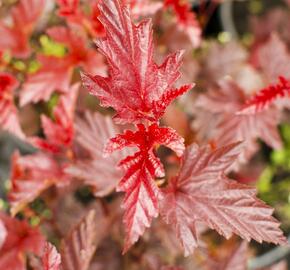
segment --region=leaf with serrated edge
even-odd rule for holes
[[[254,239],[259,242],[265,241],[277,244],[284,244],[288,242],[279,228],[279,222],[272,217],[273,209],[255,197],[256,192],[253,188],[243,185],[229,179],[225,175],[225,171],[230,167],[237,157],[240,151],[240,143],[235,143],[230,145],[213,150],[208,146],[200,147],[195,144],[188,147],[185,153],[181,170],[178,176],[170,182],[169,186],[164,193],[164,198],[161,202],[161,214],[166,223],[173,226],[179,239],[180,239],[184,248],[184,254],[188,255],[192,253],[194,249],[198,245],[196,229],[196,223],[203,222],[211,228],[216,230],[220,234],[228,238],[234,233],[247,240]]]

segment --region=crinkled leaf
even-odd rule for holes
[[[152,26],[149,20],[143,21],[137,26],[133,24],[130,15],[128,8],[120,4],[118,0],[109,0],[107,1],[101,1],[99,7],[101,14],[99,18],[106,30],[106,38],[97,42],[100,52],[106,56],[109,67],[109,77],[93,76],[86,74],[82,75],[84,85],[91,93],[99,98],[102,106],[109,107],[113,107],[117,112],[115,119],[120,123],[135,123],[147,119],[153,121],[159,119],[162,115],[164,108],[156,107],[157,101],[168,92],[172,90],[174,82],[179,78],[180,74],[178,70],[181,63],[181,53],[179,52],[167,57],[163,64],[159,67],[153,60],[153,49]],[[190,89],[193,85],[186,85],[186,91]]]
[[[127,157],[120,162],[120,166],[124,168],[125,173],[118,186],[118,191],[126,192],[125,198],[123,204],[123,208],[125,208],[125,214],[123,220],[126,231],[126,240],[124,250],[125,253],[139,238],[144,232],[146,227],[150,226],[152,219],[158,215],[158,203],[159,191],[157,186],[154,181],[156,177],[164,177],[164,169],[162,164],[156,156],[154,152],[154,147],[159,144],[164,145],[176,152],[178,155],[182,155],[184,150],[183,139],[172,129],[165,127],[160,127],[156,124],[153,124],[147,128],[142,124],[138,124],[138,130],[134,132],[128,130],[112,139],[108,143],[105,150],[108,153],[128,147],[136,147],[140,150],[133,155]]]

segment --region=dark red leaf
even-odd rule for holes
[[[197,224],[201,222],[214,229],[220,234],[228,238],[234,233],[249,241],[252,238],[259,242],[265,241],[277,244],[286,244],[287,241],[279,227],[279,222],[272,217],[273,209],[266,205],[255,196],[256,192],[253,188],[238,183],[226,177],[225,172],[233,163],[237,158],[240,151],[239,142],[213,150],[209,146],[199,147],[195,144],[188,147],[183,158],[183,165],[179,174],[175,179],[172,179],[169,186],[164,193],[164,198],[161,202],[161,214],[166,223],[173,227],[184,248],[185,255],[190,255],[198,244]]]

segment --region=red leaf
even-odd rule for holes
[[[0,269],[26,270],[26,258],[25,253],[32,252],[40,257],[44,246],[44,237],[40,233],[39,229],[30,227],[26,221],[21,221],[10,217],[6,215],[2,212],[0,215],[0,219],[3,223],[7,231],[7,236],[3,246],[0,249]]]
[[[72,141],[74,137],[74,129],[73,124],[75,109],[79,87],[79,84],[75,84],[70,88],[69,92],[61,96],[57,105],[54,109],[53,112],[54,121],[44,115],[41,116],[41,121],[44,132],[46,138],[45,140],[38,138],[34,137],[29,140],[34,146],[38,147],[43,150],[46,150],[53,153],[59,153],[64,149],[71,146]]]
[[[55,247],[51,244],[47,242],[46,243],[44,249],[43,255],[42,256],[42,260],[43,270],[60,270],[61,261],[61,257],[59,253],[57,251]]]
[[[95,37],[104,36],[104,29],[99,20],[98,19],[99,14],[99,10],[97,6],[98,1],[91,1],[91,3],[86,3],[85,7],[83,8],[79,0],[57,0],[60,8],[58,14],[66,18],[70,25],[74,24],[75,26],[79,26],[88,32],[91,36]]]
[[[171,183],[164,193],[164,198],[161,202],[161,214],[166,223],[173,226],[179,239],[180,239],[184,248],[185,255],[191,254],[197,245],[197,231],[196,226],[198,222],[203,222],[211,228],[216,230],[220,234],[228,238],[234,233],[249,241],[252,238],[259,242],[265,241],[277,244],[285,244],[287,241],[279,227],[278,221],[272,217],[273,209],[267,206],[255,196],[256,192],[253,188],[243,185],[229,179],[225,176],[225,172],[232,164],[236,159],[240,151],[239,143],[235,143],[212,151],[209,146],[199,147],[193,143],[186,151],[183,160],[183,165],[179,174],[176,179],[172,179]]]
[[[154,152],[154,147],[158,144],[162,144],[170,148],[179,155],[182,155],[184,149],[183,140],[175,131],[169,128],[160,127],[156,124],[153,124],[147,128],[143,125],[139,123],[137,132],[133,132],[128,130],[112,139],[108,143],[105,150],[108,153],[128,147],[137,147],[139,150],[133,156],[129,156],[121,161],[120,164],[126,171],[118,186],[117,190],[127,192],[123,204],[123,208],[125,208],[124,222],[126,230],[126,241],[124,251],[125,252],[138,240],[139,236],[143,234],[145,228],[150,226],[152,219],[158,215],[158,203],[159,191],[154,181],[156,177],[164,177],[164,169],[162,164],[156,156]]]
[[[24,133],[22,132],[21,127],[19,122],[17,109],[14,103],[14,91],[18,84],[17,80],[11,75],[7,73],[0,73],[0,114],[1,112],[0,121],[0,127],[3,129],[8,131],[12,133],[20,138],[24,139],[25,137]]]
[[[276,85],[271,85],[261,90],[246,102],[246,106],[240,111],[239,110],[238,114],[255,114],[262,111],[267,108],[273,103],[277,100],[283,98],[289,98],[290,96],[290,82],[283,77],[281,75],[279,78],[279,83],[275,84]]]
[[[59,10],[58,12],[60,16],[68,17],[73,16],[77,16],[78,14],[78,10],[79,0],[57,0],[57,2],[59,6]]]
[[[165,0],[164,5],[166,7],[172,7],[177,17],[179,25],[184,29],[188,36],[194,48],[196,48],[200,46],[201,41],[201,37],[202,31],[198,21],[196,17],[196,14],[193,12],[190,4],[189,1],[183,0]]]
[[[4,22],[0,22],[0,34],[2,38],[0,40],[0,50],[9,50],[13,56],[20,58],[25,58],[29,56],[31,52],[29,45],[29,39],[32,32],[35,24],[37,20],[40,16],[44,8],[45,0],[20,0],[17,5],[13,7],[11,11],[11,15],[12,25],[6,24]]]
[[[178,70],[181,63],[181,52],[169,56],[161,66],[157,66],[153,60],[153,48],[152,27],[151,22],[147,20],[142,22],[137,26],[132,23],[129,10],[116,0],[101,1],[99,7],[101,14],[100,19],[106,30],[106,38],[97,42],[100,52],[106,56],[109,66],[109,77],[93,76],[86,74],[82,75],[84,84],[91,93],[99,98],[102,106],[109,107],[113,107],[117,113],[115,117],[117,122],[122,123],[128,122],[133,123],[140,122],[145,119],[152,121],[158,120],[161,116],[164,108],[155,107],[158,100],[172,89],[174,82],[179,78],[180,74]],[[187,86],[188,91],[192,86]]]
[[[18,152],[15,152],[12,157],[12,161],[11,178],[12,185],[11,189],[8,194],[8,199],[10,203],[11,207],[11,211],[12,215],[14,215],[23,209],[27,204],[31,202],[39,196],[41,192],[42,192],[57,181],[61,181],[64,176],[62,170],[59,166],[56,161],[49,156],[42,153],[38,153],[21,157]]]
[[[105,117],[98,113],[92,114],[87,111],[85,115],[85,119],[77,119],[75,127],[76,129],[76,142],[81,148],[87,152],[89,157],[83,159],[80,154],[75,165],[73,164],[66,168],[66,173],[79,179],[83,180],[85,184],[92,186],[94,190],[94,195],[98,197],[106,196],[114,190],[119,180],[123,176],[124,171],[116,166],[121,158],[122,159],[130,153],[127,151],[123,151],[119,153],[115,153],[108,158],[103,157],[103,149],[106,142],[112,137],[113,137],[120,132],[119,128],[114,124],[110,117]]]
[[[220,88],[212,89],[206,94],[201,96],[197,101],[197,118],[196,127],[199,131],[203,131],[203,134],[200,134],[201,140],[204,135],[206,140],[213,140],[220,145],[225,145],[239,141],[245,141],[245,147],[244,147],[236,165],[247,162],[257,150],[257,139],[259,138],[272,147],[276,149],[281,148],[281,139],[277,127],[280,120],[280,112],[274,108],[252,115],[236,115],[236,113],[242,109],[247,99],[242,89],[235,84],[232,80],[224,80],[219,83]]]
[[[83,219],[79,224],[71,233],[67,238],[62,241],[61,246],[62,268],[64,270],[87,270],[89,267],[91,259],[95,252],[98,242],[96,238],[97,234],[97,230],[101,230],[104,228],[96,228],[96,214],[94,210],[91,210]]]
[[[90,72],[94,74],[98,73],[105,74],[105,66],[102,54],[97,53],[95,49],[88,46],[89,42],[88,38],[81,28],[74,26],[70,26],[69,28],[60,26],[56,26],[48,29],[47,32],[49,36],[57,42],[64,44],[68,49],[68,53],[65,57],[71,66],[79,66],[83,68],[85,72]]]
[[[48,101],[52,93],[56,91],[61,93],[65,93],[69,91],[71,77],[72,71],[72,67],[70,61],[66,58],[59,58],[53,57],[39,56],[39,60],[42,66],[40,70],[37,72],[28,76],[24,84],[20,93],[20,106],[23,106],[31,102],[36,103],[40,101]]]

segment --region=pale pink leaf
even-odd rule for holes
[[[83,119],[79,117],[76,121],[75,127],[76,131],[76,135],[75,139],[77,146],[81,147],[82,150],[87,152],[88,156],[84,158],[77,156],[76,164],[72,164],[66,168],[66,172],[70,175],[84,181],[84,183],[92,187],[95,196],[105,196],[112,192],[121,178],[124,172],[123,170],[117,167],[119,161],[127,156],[130,152],[124,150],[118,153],[114,153],[109,157],[104,157],[103,152],[104,146],[110,138],[114,136],[121,131],[113,122],[110,117],[102,115],[98,113],[93,114],[87,111]]]
[[[44,249],[43,255],[42,256],[42,260],[43,270],[60,270],[61,262],[61,257],[59,253],[57,251],[55,247],[51,244],[47,242],[46,243]]]
[[[103,230],[103,228],[96,228],[96,212],[93,210],[91,210],[72,231],[69,236],[62,241],[61,246],[62,270],[86,270],[89,268],[90,262],[95,252],[98,243],[96,238],[97,234],[97,230]]]

